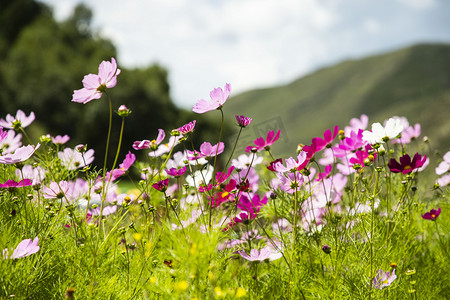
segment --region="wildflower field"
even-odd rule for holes
[[[231,93],[231,84],[211,90],[209,100],[199,100],[192,109],[199,117],[189,123],[148,133],[149,140],[134,141],[133,145],[122,145],[123,126],[133,115],[126,103],[114,109],[111,99],[121,71],[113,58],[100,63],[98,74],[87,74],[82,81],[83,88],[74,91],[71,105],[88,104],[92,101],[103,101],[109,118],[109,130],[105,134],[106,152],[103,167],[97,168],[92,165],[96,151],[82,142],[73,149],[65,146],[71,137],[44,135],[37,139],[26,134],[36,117],[34,113],[19,111],[0,119],[0,250],[0,299],[326,299],[447,299],[450,293],[449,250],[449,216],[450,152],[437,156],[421,132],[420,124],[410,125],[406,118],[394,116],[386,120],[370,120],[362,115],[319,133],[307,144],[292,150],[293,157],[280,157],[270,149],[283,133],[276,129],[259,138],[245,148],[236,147],[241,133],[252,126],[251,116],[236,116],[236,140],[225,146],[221,130],[214,141],[205,141],[197,148],[192,141],[196,124],[202,122],[202,114],[215,114],[223,129],[225,104]],[[120,118],[122,122],[118,146],[110,143],[112,118]],[[125,157],[118,157],[121,148],[129,151]],[[117,150],[115,157],[108,157],[108,149]]]

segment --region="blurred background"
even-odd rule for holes
[[[79,1],[71,0],[0,0],[0,116],[4,118],[7,113],[15,114],[17,109],[36,112],[37,124],[31,128],[35,133],[68,134],[72,137],[71,144],[86,143],[95,150],[99,161],[104,150],[108,114],[106,101],[94,101],[85,105],[70,102],[73,90],[82,87],[81,81],[84,75],[96,72],[100,61],[116,57],[122,72],[111,94],[115,109],[124,103],[134,112],[126,121],[122,158],[135,140],[155,139],[158,127],[168,131],[196,118],[198,123],[197,145],[202,140],[217,142],[219,112],[199,116],[191,112],[192,105],[200,98],[209,99],[209,90],[231,82],[233,97],[224,110],[230,120],[237,114],[246,114],[254,119],[253,127],[246,132],[240,145],[241,149],[269,130],[282,130],[282,136],[275,148],[279,155],[293,155],[298,143],[308,144],[311,139],[334,125],[345,126],[350,119],[363,113],[369,115],[369,122],[380,122],[394,115],[406,116],[412,123],[421,123],[423,131],[438,150],[444,151],[450,147],[450,125],[448,115],[450,104],[450,2],[443,0],[382,0],[378,1],[336,0],[176,0],[127,1],[111,0]],[[232,140],[236,128],[230,121],[225,136]],[[120,123],[116,117],[112,135],[117,137]]]

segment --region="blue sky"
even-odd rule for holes
[[[82,2],[93,9],[94,15],[93,26],[101,35],[111,38],[118,49],[118,66],[135,67],[158,63],[168,69],[172,96],[176,104],[189,109],[199,98],[209,98],[209,91],[230,82],[233,95],[251,89],[288,83],[319,68],[347,59],[353,59],[388,51],[422,42],[437,42],[450,43],[450,1],[443,0],[208,0],[86,0],[40,0],[53,7],[56,18],[61,20],[67,17],[78,2]]]

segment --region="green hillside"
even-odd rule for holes
[[[324,68],[284,86],[255,90],[238,95],[229,100],[224,108],[225,114],[232,119],[235,114],[243,114],[254,119],[252,127],[248,129],[238,149],[250,144],[255,138],[266,134],[269,129],[282,129],[280,140],[273,148],[276,155],[292,155],[299,143],[308,144],[314,136],[322,135],[323,131],[336,125],[346,126],[352,117],[358,117],[363,113],[369,115],[369,125],[374,122],[381,122],[385,119],[395,115],[407,117],[411,124],[418,123],[422,124],[422,133],[429,137],[432,147],[437,148],[442,152],[450,149],[450,45],[427,44],[412,47],[363,59],[346,61],[331,67]]]

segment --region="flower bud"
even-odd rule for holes
[[[322,246],[322,251],[327,254],[330,254],[331,252],[331,247],[329,245],[326,245]]]
[[[117,112],[119,116],[123,117],[127,117],[131,112],[132,111],[125,106],[126,105],[121,105],[118,110]]]

